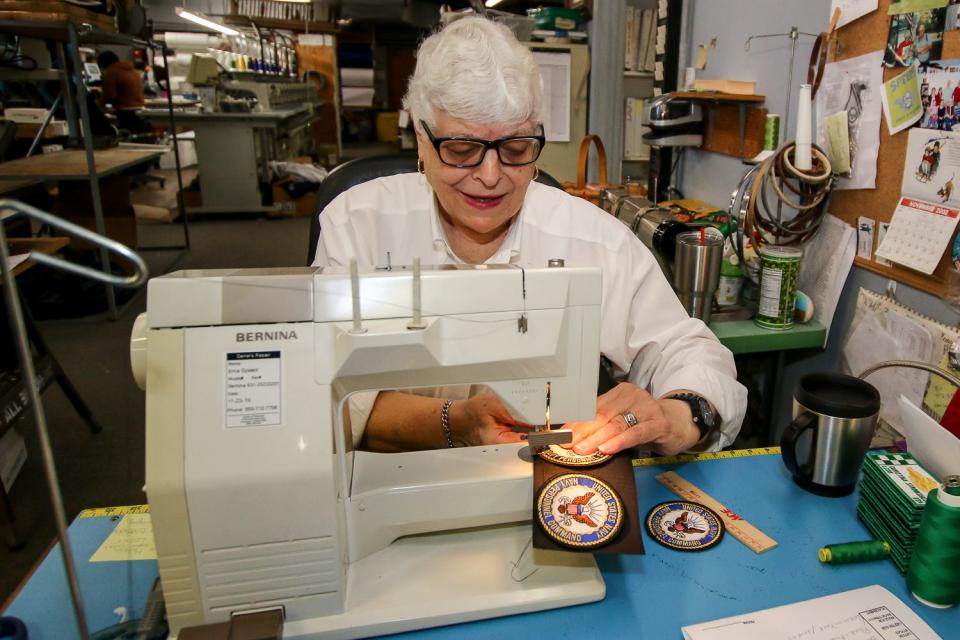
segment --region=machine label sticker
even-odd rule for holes
[[[701,551],[713,547],[723,538],[724,527],[718,515],[710,509],[698,503],[685,501],[671,501],[655,505],[648,513],[645,520],[647,530],[653,540],[666,547],[681,551]]]
[[[575,453],[573,450],[555,444],[550,445],[539,453],[540,457],[548,461],[559,465],[577,467],[587,467],[597,465],[605,462],[611,458],[611,456],[597,451],[591,454],[583,455]]]
[[[610,486],[598,479],[582,474],[565,474],[552,479],[544,487],[538,496],[537,505],[538,522],[546,534],[561,545],[583,549],[599,547],[613,540],[621,529],[625,516],[621,500]]]
[[[225,405],[226,428],[235,428],[265,426],[276,426],[281,424],[281,399],[282,395],[281,378],[281,351],[227,352],[226,359]]]

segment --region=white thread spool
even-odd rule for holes
[[[807,171],[812,170],[812,132],[811,99],[812,89],[810,84],[802,84],[800,88],[797,113],[794,159],[795,166],[798,170]]]

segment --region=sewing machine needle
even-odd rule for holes
[[[550,421],[550,413],[551,391],[551,384],[548,380],[546,387],[546,400],[545,421],[545,425],[544,429],[548,432],[551,428]]]

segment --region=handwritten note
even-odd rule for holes
[[[158,559],[155,547],[151,518],[149,513],[125,515],[107,538],[90,558],[90,562],[145,560]]]
[[[684,640],[834,640],[840,638],[863,640],[943,640],[920,617],[889,591],[878,585],[867,587],[749,614],[683,627]]]

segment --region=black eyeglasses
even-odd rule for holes
[[[545,138],[541,124],[539,135],[517,136],[506,137],[493,140],[483,140],[466,137],[435,137],[425,122],[421,119],[420,123],[437,152],[440,159],[446,165],[458,168],[469,168],[478,166],[482,163],[488,149],[495,149],[501,163],[506,166],[523,166],[536,162],[545,144]]]

